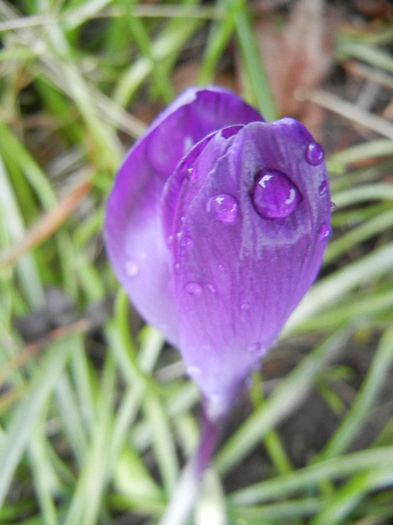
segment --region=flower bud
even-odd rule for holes
[[[189,374],[200,387],[209,403],[224,412],[252,369],[272,345],[289,316],[315,279],[330,232],[330,197],[323,151],[302,124],[289,117],[269,124],[253,109],[232,93],[220,88],[189,89],[154,121],[143,137],[132,147],[118,175],[108,203],[106,222],[106,242],[110,258],[119,280],[146,321],[157,326],[172,343],[179,347]]]

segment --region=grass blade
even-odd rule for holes
[[[299,406],[310,390],[318,373],[336,354],[350,335],[350,328],[345,327],[338,330],[315,349],[286,377],[265,402],[261,408],[254,411],[244,424],[239,428],[223,447],[217,456],[216,463],[219,472],[223,474],[234,468],[260,441],[267,431],[293,411],[295,407]]]
[[[32,380],[30,389],[28,394],[18,407],[7,430],[4,442],[0,451],[0,508],[3,503],[11,482],[13,474],[29,442],[33,430],[38,421],[47,400],[58,380],[66,364],[71,351],[71,341],[66,342],[60,342],[51,347],[45,359],[41,364]]]

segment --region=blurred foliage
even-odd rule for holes
[[[256,373],[249,397],[235,410],[215,463],[206,475],[194,519],[195,524],[388,523],[393,519],[393,389],[389,381],[393,352],[393,174],[393,16],[390,2],[254,1],[245,0],[154,2],[119,0],[0,0],[0,523],[85,525],[127,523],[156,523],[170,497],[185,458],[189,456],[197,442],[200,394],[186,376],[177,351],[166,346],[159,332],[142,324],[113,277],[103,249],[102,226],[106,198],[123,154],[160,109],[187,85],[217,82],[239,91],[269,119],[288,112],[306,123],[326,149],[336,211],[333,217],[334,232],[320,277],[288,323],[278,347],[267,356],[262,375]]]

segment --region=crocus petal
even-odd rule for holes
[[[173,193],[177,194],[177,206],[170,205],[171,212],[164,213],[167,228],[171,223],[174,239],[172,253],[178,314],[180,348],[188,370],[211,403],[225,410],[243,381],[273,343],[288,317],[311,285],[320,266],[330,229],[330,199],[322,151],[302,124],[291,118],[271,123],[253,123],[230,131],[227,138],[224,131],[216,133],[196,156],[184,159],[178,169],[195,170],[196,177],[187,177],[176,171],[168,181],[164,197],[173,200]]]
[[[169,254],[162,234],[159,204],[164,185],[167,179],[187,151],[208,134],[222,127],[237,123],[246,123],[262,119],[259,113],[230,92],[220,88],[200,89],[193,88],[186,91],[155,120],[144,135],[130,150],[120,170],[108,202],[105,230],[108,253],[116,274],[136,307],[146,320],[159,328],[170,342],[178,343],[177,310],[174,294],[173,279],[169,267]]]

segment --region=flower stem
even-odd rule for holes
[[[203,419],[202,435],[197,449],[195,453],[184,468],[179,480],[178,484],[173,493],[169,504],[158,525],[185,525],[198,497],[204,472],[208,465],[213,455],[220,433],[224,419],[223,417],[215,418],[209,417],[208,410],[204,410]]]

